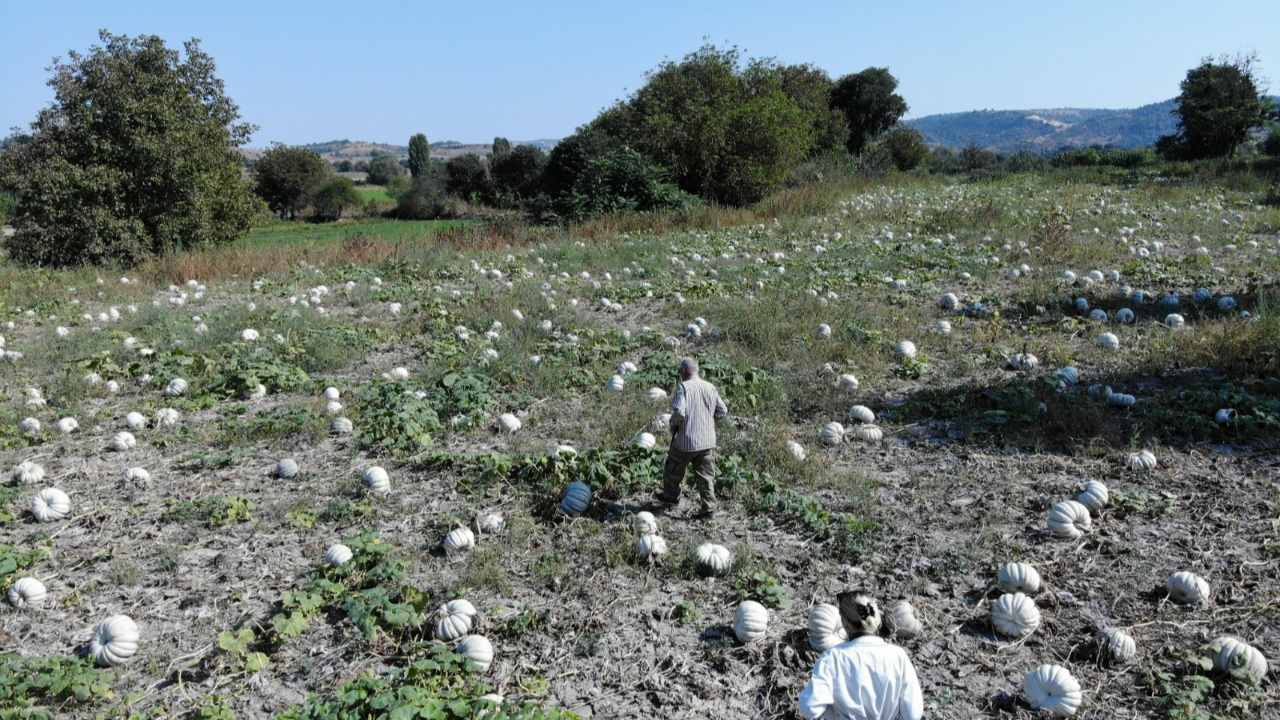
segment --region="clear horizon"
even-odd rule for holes
[[[576,0],[542,4],[381,2],[358,7],[326,1],[312,4],[301,14],[282,3],[225,2],[210,6],[137,1],[102,7],[94,2],[59,0],[37,4],[0,0],[8,31],[0,52],[0,135],[26,127],[54,98],[47,84],[51,59],[97,46],[99,28],[120,35],[156,34],[177,50],[188,38],[199,38],[245,120],[260,127],[249,145],[303,144],[345,139],[403,145],[413,133],[425,132],[430,140],[487,143],[496,135],[522,141],[563,138],[644,83],[644,73],[665,60],[677,60],[707,42],[741,47],[746,57],[773,57],[783,63],[812,63],[836,77],[871,67],[889,67],[910,107],[907,118],[972,111],[1069,108],[1133,108],[1175,97],[1185,73],[1204,57],[1257,52],[1263,78],[1280,65],[1280,4],[1272,0],[1187,0],[1125,4],[1086,0],[1068,6],[1002,1],[967,7],[918,0],[896,3],[818,2],[658,3],[617,8]]]

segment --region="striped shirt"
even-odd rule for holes
[[[728,412],[714,385],[694,376],[678,384],[671,402],[672,416],[670,422],[671,429],[676,433],[672,441],[671,448],[687,452],[695,452],[716,447],[715,421],[724,418]]]

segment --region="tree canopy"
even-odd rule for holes
[[[332,176],[315,191],[312,199],[317,219],[328,221],[335,221],[341,218],[343,209],[360,203],[361,197],[351,179],[340,176]]]
[[[426,135],[422,133],[417,133],[410,138],[408,163],[411,177],[418,178],[426,174],[430,161],[430,148]]]
[[[653,164],[664,168],[682,190],[716,202],[739,205],[754,202],[778,186],[789,171],[805,159],[814,145],[816,121],[803,104],[786,92],[782,68],[771,60],[755,60],[744,67],[738,49],[722,50],[708,44],[677,63],[666,61],[647,74],[647,83],[627,100],[604,112],[593,124],[597,129],[639,152]]]
[[[1166,157],[1188,160],[1229,156],[1248,138],[1250,130],[1266,125],[1273,109],[1268,99],[1261,95],[1253,66],[1257,60],[1256,56],[1248,55],[1231,60],[1224,57],[1215,62],[1208,57],[1197,67],[1190,70],[1180,86],[1182,92],[1176,97],[1177,107],[1172,112],[1178,116],[1178,131],[1173,135],[1162,136],[1156,145],[1157,150]]]
[[[275,144],[258,158],[253,167],[253,172],[256,182],[255,190],[272,211],[284,218],[294,218],[311,202],[314,194],[330,177],[332,171],[319,154],[307,148]]]
[[[885,68],[872,68],[841,77],[833,86],[830,95],[830,106],[844,114],[848,129],[846,148],[851,154],[860,155],[873,139],[893,127],[908,110],[908,106],[904,99],[895,92],[899,82]]]
[[[20,263],[59,266],[115,262],[130,265],[155,255],[179,249],[229,243],[247,231],[260,205],[241,175],[241,159],[236,149],[248,140],[254,128],[239,121],[239,111],[216,76],[214,63],[194,39],[184,44],[185,58],[155,35],[117,36],[101,31],[102,46],[93,46],[86,56],[70,51],[67,62],[55,59],[49,84],[56,95],[52,104],[39,113],[28,134],[5,153],[0,178],[20,198],[11,220],[16,232],[7,242],[11,258]]]
[[[394,157],[386,154],[380,154],[372,157],[368,163],[367,172],[367,182],[372,185],[388,185],[393,178],[402,178],[404,174],[404,169]]]

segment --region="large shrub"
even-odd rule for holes
[[[572,187],[557,199],[556,210],[561,216],[576,220],[619,211],[634,211],[679,210],[698,203],[698,199],[664,180],[663,173],[630,148],[617,148],[588,159]]]
[[[1181,92],[1176,99],[1178,106],[1173,112],[1179,117],[1177,134],[1160,137],[1156,145],[1157,151],[1166,158],[1185,160],[1230,156],[1247,139],[1251,130],[1265,125],[1272,110],[1269,101],[1260,95],[1254,69],[1257,58],[1251,55],[1232,60],[1222,58],[1215,62],[1206,57],[1198,67],[1189,70],[1181,85]]]
[[[296,218],[312,201],[313,195],[331,178],[332,170],[319,154],[307,148],[275,144],[261,155],[253,165],[256,192],[267,204],[270,209],[282,218]]]
[[[104,47],[94,46],[86,56],[72,51],[67,62],[55,61],[52,70],[53,103],[39,113],[27,136],[4,153],[3,182],[20,198],[11,220],[16,232],[8,242],[10,257],[23,264],[60,266],[108,263],[135,264],[151,256],[180,249],[229,243],[247,231],[260,205],[241,176],[241,159],[236,149],[249,139],[253,126],[239,122],[238,107],[224,94],[222,81],[215,76],[213,61],[193,39],[184,45],[185,59],[156,36],[118,37],[104,31],[99,34]]]

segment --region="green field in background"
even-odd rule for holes
[[[393,198],[390,197],[385,188],[378,186],[357,186],[356,190],[360,194],[362,202],[367,202],[371,199],[380,202],[394,202]]]
[[[409,241],[428,237],[441,230],[472,225],[471,221],[448,220],[434,221],[406,221],[376,219],[347,222],[317,224],[276,220],[265,221],[255,226],[248,235],[237,242],[242,245],[257,245],[338,242],[346,237],[361,232],[372,238],[394,241]]]

